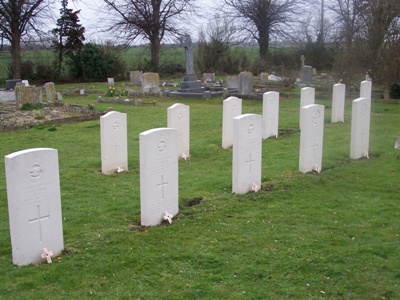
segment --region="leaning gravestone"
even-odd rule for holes
[[[46,101],[49,102],[53,102],[57,100],[59,100],[58,99],[55,87],[54,82],[48,82],[44,84],[46,95]]]
[[[244,194],[252,190],[257,191],[261,188],[261,172],[262,150],[262,116],[254,114],[244,114],[234,118],[233,124],[235,133],[233,143],[232,166],[232,193],[240,194]]]
[[[313,170],[320,172],[322,168],[322,156],[323,142],[324,120],[324,106],[322,105],[311,104],[302,107],[303,112],[301,122],[300,146],[299,163],[299,171],[303,173],[309,172]]]
[[[331,123],[344,122],[344,118],[345,96],[345,84],[339,83],[334,85],[333,84],[332,102]]]
[[[316,103],[315,102],[315,88],[310,87],[306,87],[301,89],[300,104],[300,131],[301,129],[301,124],[302,114],[303,112],[302,107]]]
[[[28,103],[33,104],[38,104],[42,103],[42,90],[40,87],[32,86],[26,86],[22,84],[18,84],[15,86],[15,90],[16,104],[17,108],[21,108],[24,104]]]
[[[264,140],[272,136],[277,137],[278,133],[279,109],[279,92],[267,92],[263,94],[263,125],[262,136]]]
[[[238,93],[242,95],[251,95],[253,92],[253,76],[251,72],[249,72],[245,71],[240,73],[238,78],[239,84],[238,89]]]
[[[112,111],[100,117],[101,148],[102,173],[107,175],[114,174],[114,173],[128,170],[127,136],[127,114],[118,112]]]
[[[142,72],[140,71],[130,71],[130,84],[136,86],[141,86],[142,84]]]
[[[175,128],[178,132],[178,157],[185,159],[190,157],[190,107],[187,105],[177,103],[167,108],[167,128]]]
[[[41,254],[44,247],[53,252],[54,257],[60,255],[64,247],[63,242],[63,237],[60,190],[58,159],[58,153],[56,149],[44,148],[34,148],[15,152],[5,156],[5,163],[9,217],[13,264],[21,266],[32,264],[38,264],[42,262]]]
[[[178,133],[176,129],[170,128],[156,128],[140,133],[139,137],[140,157],[140,195],[141,217],[141,225],[146,226],[154,226],[160,224],[163,220],[163,216],[170,214],[174,217],[178,212],[178,159],[177,155],[178,149]]]
[[[159,93],[160,91],[159,84],[160,86],[159,75],[158,73],[143,73],[142,84],[142,91],[144,92]]]
[[[350,159],[358,159],[362,157],[369,157],[369,143],[370,121],[370,100],[365,98],[357,98],[352,103],[352,111],[351,134]]]
[[[238,116],[242,114],[242,99],[232,96],[223,101],[223,113],[222,136],[222,148],[228,148],[232,147],[233,143],[233,119]]]

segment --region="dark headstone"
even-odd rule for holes
[[[22,80],[20,79],[12,79],[10,80],[6,80],[6,90],[11,90],[15,88],[16,84],[22,82]]]

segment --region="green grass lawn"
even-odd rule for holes
[[[57,126],[54,132],[44,126],[16,132],[0,133],[0,157],[26,148],[47,147],[58,149],[59,160],[65,252],[51,263],[38,266],[17,267],[12,264],[4,167],[4,161],[0,159],[0,299],[320,299],[400,299],[400,151],[393,148],[395,139],[399,134],[400,105],[376,103],[372,104],[370,142],[370,159],[350,160],[351,102],[346,102],[345,124],[330,124],[331,105],[330,101],[315,101],[325,106],[325,122],[322,172],[302,174],[298,170],[299,142],[299,99],[280,100],[280,137],[263,141],[262,180],[263,190],[238,196],[231,193],[232,150],[221,149],[222,115],[222,99],[201,100],[164,98],[158,99],[157,106],[134,106],[112,105],[115,110],[128,114],[129,171],[109,176],[101,174],[99,120]],[[139,175],[139,133],[152,128],[165,127],[167,123],[167,107],[177,102],[189,105],[191,110],[191,160],[179,162],[179,186],[180,212],[169,226],[165,224],[141,231],[140,222]],[[105,110],[110,104],[96,104],[97,94],[83,97],[63,97],[66,103],[95,104],[96,109]],[[243,100],[243,113],[262,113],[262,102]],[[186,204],[197,196],[203,198],[200,204],[192,206]],[[94,86],[106,91],[106,84]]]

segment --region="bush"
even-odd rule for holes
[[[400,99],[400,84],[398,83],[394,83],[390,85],[389,90],[390,98],[393,99]]]
[[[181,64],[171,62],[173,63],[168,63],[164,64],[159,67],[159,71],[160,75],[169,76],[179,73],[184,74],[186,71],[185,67]]]

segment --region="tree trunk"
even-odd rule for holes
[[[257,40],[259,45],[259,59],[265,61],[267,57],[269,46],[269,36],[268,29],[264,29],[266,30],[259,30],[259,39]]]
[[[19,32],[15,33],[13,33],[12,38],[11,44],[12,64],[12,78],[15,79],[21,79],[21,49],[20,40],[21,38]]]
[[[158,36],[153,36],[151,39],[150,43],[151,53],[151,71],[157,73],[159,69],[159,60],[160,44],[160,40]]]

